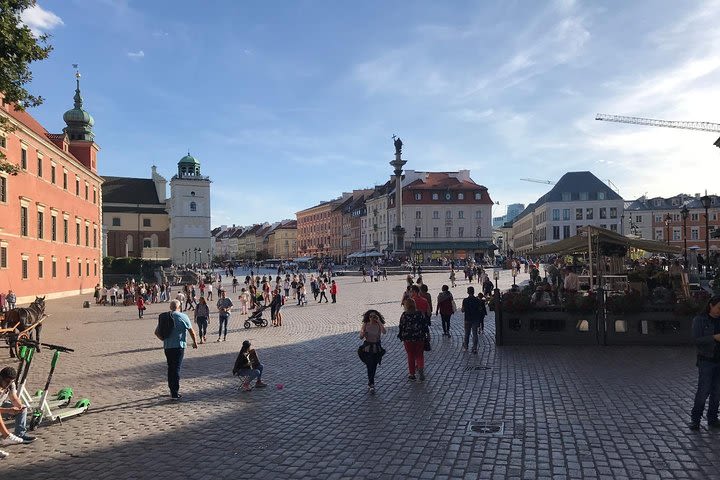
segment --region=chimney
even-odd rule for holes
[[[701,194],[699,193],[695,193],[694,197],[697,199],[699,199],[701,196]]]

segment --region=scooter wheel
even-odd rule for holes
[[[249,321],[245,321],[244,323],[244,327],[245,329],[249,329],[251,327],[251,323]]]
[[[268,325],[268,321],[266,319],[262,319],[262,321],[261,326],[263,327],[267,327]]]

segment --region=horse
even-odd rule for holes
[[[7,342],[10,346],[10,357],[15,359],[17,351],[17,344],[21,333],[29,330],[26,336],[30,337],[34,331],[37,344],[36,350],[40,353],[40,336],[42,325],[41,321],[46,317],[45,310],[45,296],[41,297],[36,296],[35,300],[26,308],[16,308],[6,312],[4,319],[0,324],[0,329],[6,329],[13,328],[14,330],[8,334]]]

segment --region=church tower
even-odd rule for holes
[[[80,72],[76,70],[76,88],[74,97],[74,107],[64,113],[63,118],[67,126],[62,130],[69,142],[69,152],[83,164],[88,169],[97,174],[97,153],[100,149],[94,141],[94,133],[92,129],[94,123],[94,119],[87,111],[83,109],[83,101],[80,90]]]
[[[201,175],[200,162],[189,153],[179,161],[177,174],[173,176],[170,182],[170,198],[168,203],[170,219],[170,241],[172,262],[176,264],[203,263],[210,261],[211,235],[210,178]]]

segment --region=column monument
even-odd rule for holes
[[[395,183],[395,208],[396,226],[392,229],[394,240],[394,247],[393,256],[399,258],[405,254],[404,238],[405,230],[402,226],[402,171],[406,161],[402,160],[401,153],[403,143],[399,137],[393,135],[395,150],[395,159],[389,163],[394,167]]]

